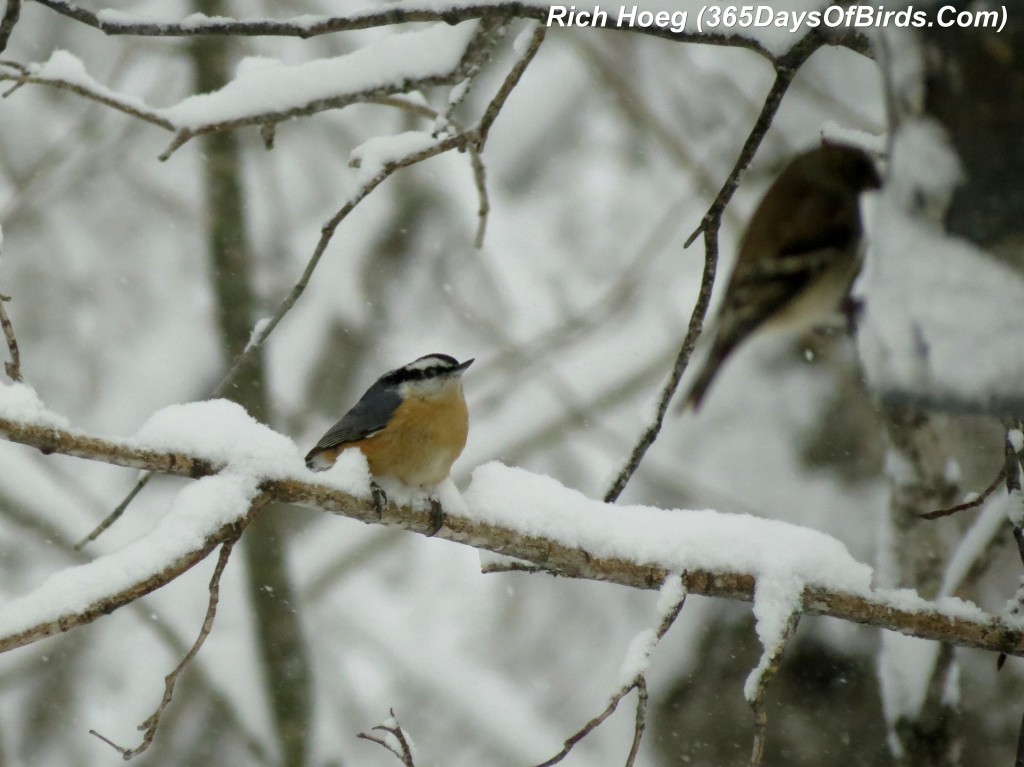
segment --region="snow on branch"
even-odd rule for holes
[[[398,3],[384,10],[370,8],[340,16],[304,15],[286,19],[240,19],[196,13],[182,19],[168,17],[164,19],[144,18],[109,9],[94,12],[64,0],[35,0],[56,12],[98,29],[108,35],[124,35],[170,37],[217,36],[284,36],[308,38],[325,34],[418,22],[442,21],[453,24],[472,19],[501,18],[521,18],[547,22],[551,3],[517,0],[487,2],[451,0],[445,3],[426,0]],[[674,31],[667,26],[620,24],[614,13],[610,13],[604,28],[653,36],[684,43],[697,43],[748,49],[770,60],[775,60],[772,52],[761,42],[749,36],[731,33],[708,33],[689,31]],[[850,41],[851,47],[860,50],[866,45],[859,37]]]
[[[756,602],[759,579],[786,579],[800,589],[799,608],[803,614],[828,615],[928,639],[1024,656],[1024,630],[959,599],[950,597],[928,602],[914,592],[873,589],[870,568],[854,560],[839,541],[811,529],[745,515],[616,506],[590,499],[548,477],[493,463],[476,468],[463,510],[446,503],[446,524],[437,537],[518,558],[570,577],[606,581],[646,589],[659,588],[671,572],[682,572],[682,585],[691,593]],[[124,466],[189,477],[217,476],[213,482],[197,483],[194,497],[175,502],[170,512],[175,530],[174,545],[160,550],[160,557],[135,557],[131,547],[111,555],[133,564],[130,576],[114,584],[95,575],[95,589],[71,599],[55,597],[92,577],[90,568],[102,570],[109,557],[58,574],[38,590],[0,608],[0,652],[86,623],[168,583],[237,532],[267,500],[301,504],[360,520],[426,533],[431,529],[429,510],[390,505],[379,518],[369,497],[366,473],[313,475],[305,469],[294,443],[253,420],[232,402],[214,401],[174,406],[161,411],[132,439],[105,439],[72,430],[42,407],[24,384],[0,387],[0,437],[41,449]]]
[[[430,87],[460,83],[477,64],[478,48],[487,46],[492,28],[474,22],[451,27],[439,24],[424,30],[392,35],[345,55],[290,65],[266,58],[252,58],[241,61],[234,79],[222,88],[210,93],[193,95],[168,108],[148,106],[142,99],[113,91],[89,76],[81,60],[67,51],[56,50],[46,62],[25,67],[7,62],[0,63],[0,80],[38,84],[69,90],[175,133],[175,138],[159,158],[165,159],[194,136],[252,125],[271,127],[285,120]]]

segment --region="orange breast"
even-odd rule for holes
[[[468,412],[458,383],[448,390],[427,399],[409,398],[395,412],[388,427],[374,436],[350,444],[360,448],[367,458],[371,473],[378,477],[392,477],[408,485],[435,485],[448,477],[452,466],[464,448],[468,434]]]

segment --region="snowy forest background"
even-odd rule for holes
[[[624,31],[550,30],[493,124],[482,155],[490,209],[481,247],[475,247],[480,203],[471,153],[452,151],[394,173],[339,224],[307,288],[230,394],[304,451],[383,372],[431,351],[478,359],[464,379],[471,417],[470,441],[452,476],[464,488],[474,468],[492,459],[550,476],[592,498],[602,498],[649,423],[688,326],[705,264],[702,242],[682,248],[729,174],[776,77],[771,61],[751,49],[668,40]],[[245,534],[223,575],[216,625],[180,682],[144,764],[387,765],[395,757],[357,736],[395,712],[417,746],[417,765],[531,765],[549,757],[618,690],[621,664],[636,633],[657,625],[656,592],[538,574],[480,572],[480,551],[292,505],[264,514]],[[255,126],[194,138],[160,162],[172,134],[69,91],[29,84],[0,101],[0,290],[17,331],[23,375],[48,406],[87,433],[129,436],[160,407],[208,398],[257,320],[271,315],[305,268],[327,222],[367,177],[349,155],[371,138],[432,129],[433,117],[387,104],[357,104],[279,123],[271,152]],[[746,513],[808,526],[839,538],[858,561],[889,567],[894,539],[916,573],[891,582],[937,596],[952,552],[970,527],[977,555],[956,593],[997,614],[1014,594],[1021,566],[1001,501],[944,520],[892,522],[902,434],[916,428],[942,468],[919,502],[939,508],[989,484],[1003,463],[1005,426],[997,416],[883,411],[861,379],[854,344],[843,334],[749,344],[729,363],[699,413],[671,413],[620,502]],[[914,764],[1011,764],[1024,694],[1019,660],[997,671],[995,653],[885,635],[877,629],[826,617],[803,618],[768,691],[767,765],[897,765],[891,744]],[[120,760],[90,729],[127,745],[160,698],[163,679],[192,644],[207,604],[213,556],[164,588],[94,624],[0,655],[0,765],[101,765]],[[157,476],[110,529],[80,552],[72,547],[130,491],[138,472],[0,442],[0,594],[5,602],[30,591],[54,572],[124,547],[151,528],[188,480]],[[652,657],[641,765],[746,764],[754,721],[742,687],[761,653],[749,604],[694,596]],[[264,56],[296,63],[341,55],[415,26],[389,26],[314,36],[111,37],[34,2],[27,2],[2,58],[28,65],[70,50],[100,84],[160,108],[221,85],[244,56]],[[822,47],[801,65],[722,218],[719,274],[727,274],[743,224],[765,188],[793,154],[828,134],[858,137],[882,149],[888,121],[879,64],[855,44]],[[526,48],[536,22],[517,18],[490,52],[455,118],[477,120]],[[347,13],[364,2],[161,3],[160,18],[184,18],[193,12],[251,18]],[[625,705],[577,746],[563,764],[621,765],[634,735],[632,707]],[[425,89],[423,103],[444,110],[451,87]],[[794,37],[776,32],[764,45],[783,52]],[[144,17],[149,5],[111,4]],[[254,305],[233,288],[248,283]]]

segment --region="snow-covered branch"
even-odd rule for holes
[[[547,22],[551,3],[514,0],[507,2],[460,2],[456,0],[447,3],[419,2],[414,1],[394,5],[384,10],[374,8],[339,16],[305,15],[291,19],[237,19],[193,14],[183,19],[152,20],[136,18],[127,13],[111,10],[94,12],[64,0],[35,0],[55,11],[111,35],[171,37],[220,36],[281,36],[307,38],[326,34],[410,23],[440,21],[451,24],[473,19],[500,18],[521,18]],[[630,32],[681,42],[744,48],[772,60],[774,55],[756,38],[739,34],[726,33],[720,34],[673,30],[666,26],[618,23],[617,15],[610,13],[605,28]],[[858,50],[864,48],[862,40],[852,38],[848,44]]]
[[[244,60],[235,78],[219,91],[194,95],[166,108],[153,107],[138,98],[113,91],[90,77],[80,59],[65,51],[56,51],[46,63],[26,67],[5,63],[6,71],[0,68],[0,80],[46,85],[68,90],[175,133],[173,141],[160,157],[165,159],[195,136],[255,125],[271,129],[282,121],[367,102],[386,96],[461,82],[475,61],[478,25],[472,23],[451,27],[441,25],[418,31],[393,35],[342,56],[290,65],[264,59]]]
[[[463,504],[456,493],[446,504],[446,526],[436,537],[515,557],[570,577],[605,581],[646,589],[660,588],[670,572],[683,572],[682,582],[689,593],[757,602],[757,594],[790,590],[792,599],[779,600],[805,614],[828,615],[922,638],[1024,656],[1024,631],[962,600],[950,597],[928,602],[913,592],[872,589],[870,568],[853,560],[839,541],[815,531],[770,520],[704,511],[671,511],[642,507],[618,507],[589,499],[549,478],[493,463],[477,468]],[[35,417],[10,418],[10,406],[0,412],[0,436],[41,450],[181,476],[206,478],[189,489],[217,480],[220,485],[181,494],[153,534],[164,546],[157,556],[133,557],[133,546],[89,564],[59,573],[36,591],[0,609],[0,650],[10,649],[89,622],[173,580],[234,534],[269,500],[305,505],[360,520],[426,533],[431,528],[428,510],[390,505],[379,519],[367,492],[365,468],[347,476],[338,471],[314,477],[304,467],[292,442],[257,423],[234,404],[218,401],[171,407],[156,414],[133,439],[105,439],[76,432],[28,401],[20,410]],[[95,594],[82,586],[114,556],[124,560],[119,567],[126,581],[112,585],[97,576]],[[215,505],[213,514],[194,512],[197,507]],[[201,423],[201,437],[188,430]],[[168,543],[167,528],[178,531]]]

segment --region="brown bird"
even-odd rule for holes
[[[715,325],[713,346],[683,405],[698,408],[716,374],[728,357],[747,337],[759,330],[773,327],[804,331],[829,318],[840,306],[860,268],[863,254],[859,199],[861,191],[880,187],[880,179],[874,164],[864,151],[850,146],[828,144],[804,152],[791,161],[763,197],[747,226]]]

